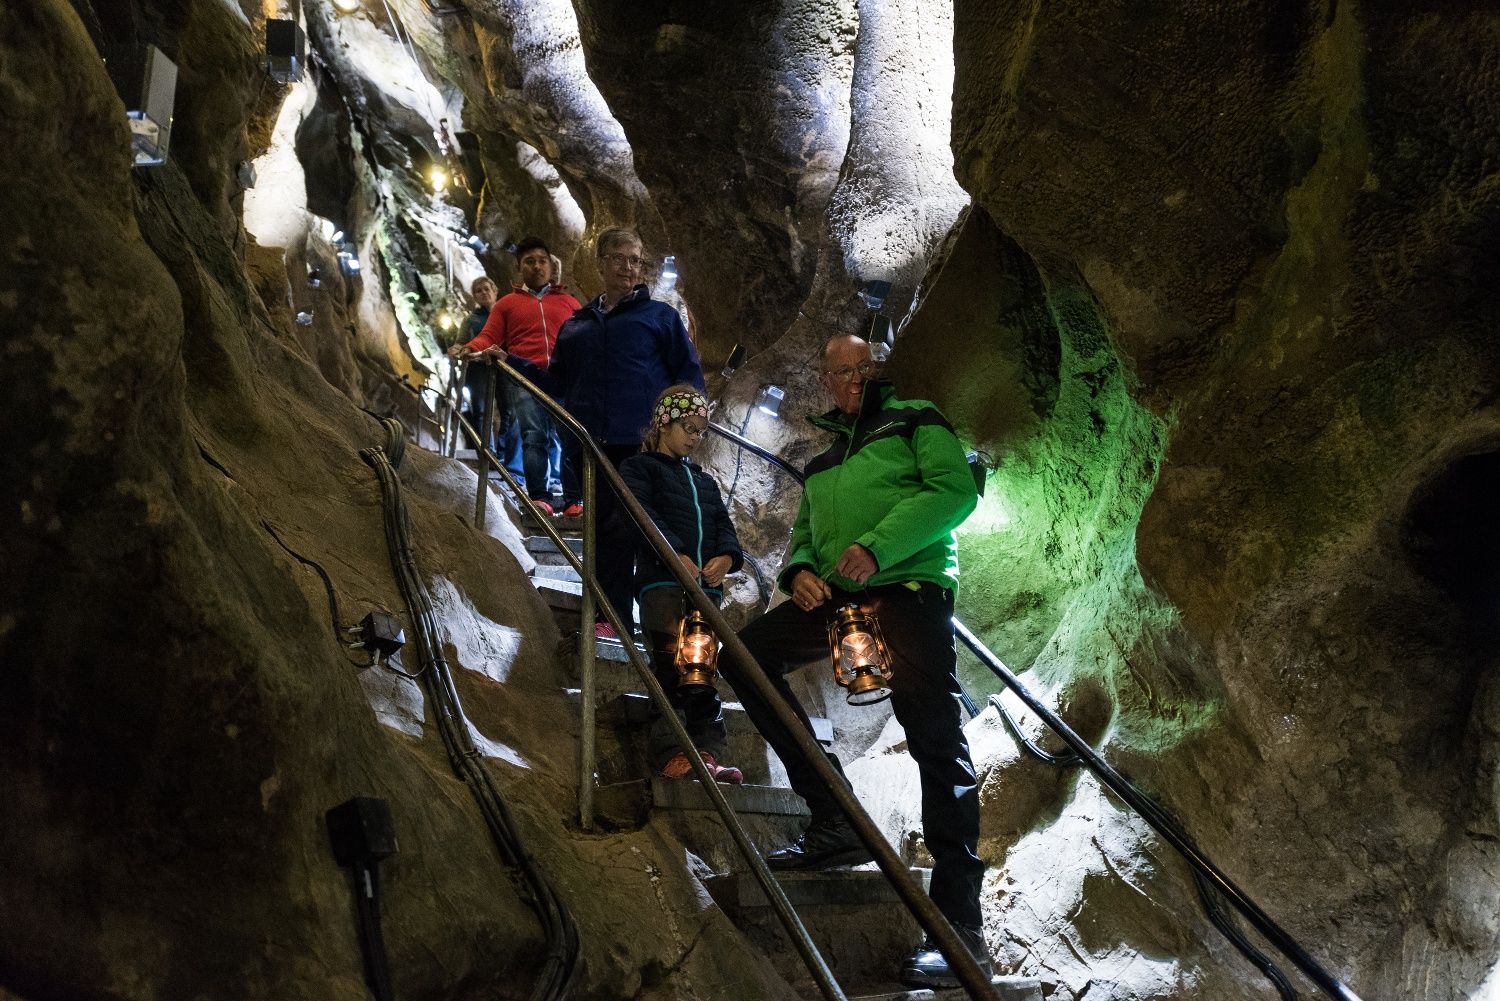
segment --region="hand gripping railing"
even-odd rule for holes
[[[1139,814],[1188,862],[1214,924],[1271,980],[1283,997],[1295,997],[1283,976],[1247,942],[1237,941],[1228,924],[1215,915],[1208,887],[1229,901],[1277,950],[1300,969],[1321,991],[1338,1001],[1361,1001],[1352,990],[1322,967],[1302,946],[1278,925],[1198,848],[1179,821],[1138,789],[1110,765],[1076,732],[1018,680],[1015,674],[955,617],[953,621],[956,635],[987,668],[1070,747],[1071,755],[1053,757],[1053,764],[1081,763]],[[729,429],[710,422],[708,430],[780,468],[800,484],[806,481],[802,473],[786,460]]]
[[[755,688],[789,732],[801,753],[849,821],[908,910],[940,949],[960,983],[973,999],[996,999],[993,985],[945,918],[920,886],[831,764],[825,752],[776,690],[716,605],[683,568],[671,546],[583,426],[560,405],[509,364],[497,359],[494,367],[540,401],[564,428],[581,442],[586,474],[590,466],[602,473],[632,521],[723,644],[724,654],[733,659],[743,680]],[[624,647],[653,700],[660,707],[687,755],[696,775],[789,932],[825,997],[843,999],[843,995],[782,891],[744,831],[693,745],[666,696],[595,578],[585,575],[585,589],[594,593],[598,605],[624,640]]]

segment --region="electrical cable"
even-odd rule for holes
[[[380,485],[383,517],[392,568],[410,613],[413,635],[422,663],[423,682],[433,702],[435,719],[454,771],[469,786],[503,861],[519,872],[519,885],[540,922],[546,942],[541,969],[530,996],[533,1001],[552,1001],[568,997],[578,976],[580,947],[576,925],[557,893],[519,837],[514,820],[472,740],[451,669],[442,653],[441,635],[431,597],[417,568],[409,522],[396,469],[406,449],[401,422],[389,417],[380,421],[386,432],[386,445],[362,449],[359,456],[373,468]]]

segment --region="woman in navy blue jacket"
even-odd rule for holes
[[[664,391],[653,406],[650,426],[645,431],[641,452],[625,460],[620,467],[621,476],[661,531],[690,575],[695,576],[712,599],[721,602],[723,577],[740,569],[743,558],[737,537],[715,480],[687,459],[706,431],[708,420],[707,400],[695,386],[680,383]],[[641,622],[651,648],[654,671],[717,782],[742,783],[741,770],[720,764],[728,744],[718,692],[710,687],[679,688],[675,663],[677,628],[684,610],[684,591],[649,546],[642,544],[637,554],[635,580]],[[655,722],[648,741],[651,764],[670,779],[690,776],[692,767],[664,721]]]

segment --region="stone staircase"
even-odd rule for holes
[[[651,822],[670,831],[716,874],[705,881],[706,889],[747,938],[761,947],[777,970],[809,999],[819,995],[757,882],[751,875],[697,780],[673,781],[652,774],[646,759],[646,736],[654,708],[620,641],[596,641],[596,819],[603,829],[634,829]],[[963,990],[914,991],[895,988],[896,965],[922,938],[921,930],[872,863],[863,867],[777,875],[782,887],[851,1001],[921,1001],[966,998]],[[720,787],[755,846],[764,854],[790,843],[807,824],[806,804],[789,789],[784,767],[755,730],[730,688],[719,682],[730,741],[729,761],[746,773],[745,785]],[[526,548],[538,563],[531,580],[553,611],[566,639],[559,652],[575,673],[568,694],[579,700],[575,648],[582,583],[548,537],[527,537]],[[995,977],[996,992],[1003,1001],[1042,1001],[1040,982],[1028,977]],[[829,720],[813,718],[815,737],[827,746],[835,736]],[[930,870],[914,868],[913,874],[925,888]],[[581,553],[581,539],[566,538],[575,553]]]

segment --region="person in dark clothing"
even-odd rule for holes
[[[737,536],[715,481],[688,458],[706,431],[709,410],[705,396],[686,382],[669,388],[658,398],[640,452],[621,463],[621,476],[675,551],[683,565],[716,603],[721,601],[724,576],[739,571],[743,558]],[[716,781],[739,785],[744,779],[740,769],[720,764],[727,750],[727,736],[718,693],[713,687],[681,687],[676,662],[677,630],[684,611],[684,590],[643,538],[637,553],[635,578],[641,621],[651,650],[654,672]],[[657,719],[648,737],[650,764],[670,779],[691,777],[691,765],[664,719]]]
[[[761,668],[810,731],[806,714],[785,682],[788,671],[829,655],[827,624],[832,611],[853,602],[877,614],[892,660],[891,703],[921,777],[923,837],[934,859],[929,895],[985,969],[990,962],[982,935],[979,897],[984,864],[977,854],[979,819],[977,780],[962,725],[952,619],[958,569],[954,531],[975,508],[978,494],[963,449],[949,424],[931,402],[898,398],[889,384],[875,380],[869,344],[858,336],[840,335],[828,340],[822,355],[822,384],[835,400],[835,409],[811,421],[835,436],[830,448],[808,462],[803,496],[779,586],[792,597],[744,627],[739,635]],[[796,843],[766,856],[772,869],[813,870],[870,861],[873,857],[764,698],[726,663],[723,669],[749,717],[782,759],[794,790],[806,800],[813,820]],[[927,940],[903,964],[899,977],[909,986],[931,988],[959,983],[933,942]]]
[[[498,297],[498,287],[489,277],[482,276],[471,283],[470,290],[476,304],[474,309],[465,317],[452,342],[445,345],[448,357],[456,362],[464,356],[464,345],[482,330]],[[485,425],[494,420],[494,415],[482,415],[480,411],[484,404],[486,369],[481,365],[470,362],[465,372],[464,383],[465,402],[461,411],[479,433],[486,433]]]
[[[526,376],[561,400],[616,467],[640,450],[643,430],[649,424],[653,402],[670,385],[686,382],[701,391],[705,385],[698,354],[676,309],[650,298],[646,285],[640,283],[642,241],[629,229],[609,229],[599,236],[596,256],[606,291],[572,315],[560,331],[549,369],[544,370],[511,354],[511,363]],[[605,593],[628,627],[633,624],[632,572],[636,530],[610,488],[600,487],[595,518],[599,530],[598,576]],[[565,514],[581,500],[581,444],[570,439],[564,466]],[[595,629],[601,637],[614,638],[613,630],[602,620]]]

